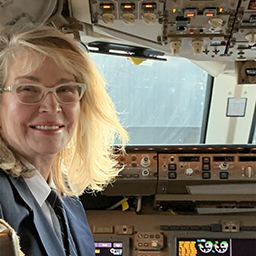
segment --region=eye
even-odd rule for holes
[[[56,93],[70,93],[74,94],[77,93],[77,86],[75,85],[64,85],[59,87],[58,87],[56,91]]]
[[[16,90],[18,94],[19,93],[25,92],[32,93],[36,93],[41,92],[41,89],[39,87],[32,85],[19,85]]]

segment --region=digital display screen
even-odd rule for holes
[[[224,162],[234,162],[234,156],[213,156],[213,161]]]
[[[176,256],[233,256],[256,256],[256,239],[221,238],[177,238],[177,248],[178,248]]]
[[[108,256],[119,255],[123,255],[123,243],[121,242],[107,241],[105,242],[95,242],[95,255],[102,256]]]
[[[180,162],[199,162],[200,161],[200,157],[198,156],[180,156],[179,159]]]
[[[252,161],[256,161],[256,156],[240,156],[239,159],[239,161],[244,162]]]

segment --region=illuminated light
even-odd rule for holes
[[[145,10],[155,10],[156,8],[156,3],[143,3],[142,5],[142,9]]]
[[[131,9],[133,7],[130,5],[124,5],[124,8],[127,9]]]
[[[221,6],[219,9],[220,14],[221,13],[223,12],[223,8]]]
[[[177,9],[175,8],[173,8],[172,12],[175,13],[176,13]]]
[[[190,29],[189,32],[190,34],[194,34],[194,30],[192,29]]]
[[[129,11],[127,10],[131,11],[135,10],[135,4],[131,3],[129,4],[121,4],[121,9],[125,11]]]
[[[112,4],[100,4],[100,8],[104,11],[108,10],[106,11],[108,12],[110,10],[114,10],[114,5]]]
[[[187,13],[187,15],[185,16],[190,17],[194,17],[196,15],[193,13]]]
[[[195,8],[189,8],[185,10],[184,15],[185,19],[187,16],[187,18],[191,18],[196,16],[197,14],[197,9]]]
[[[215,15],[212,13],[206,13],[206,17],[213,17]]]

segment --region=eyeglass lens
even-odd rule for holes
[[[16,88],[16,94],[19,100],[24,103],[37,103],[41,101],[44,97],[47,92],[43,87],[36,85],[18,85]],[[75,102],[79,100],[82,92],[82,88],[80,85],[76,84],[63,84],[65,85],[57,86],[55,89],[55,95],[57,98],[59,102],[66,103],[70,103]]]

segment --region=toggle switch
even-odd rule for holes
[[[172,50],[172,54],[177,55],[175,54],[179,54],[181,46],[181,41],[177,40],[175,41],[171,41],[170,44],[170,49]]]
[[[143,20],[148,24],[155,24],[156,20],[156,15],[153,13],[144,13],[143,16]]]
[[[254,33],[248,33],[245,37],[245,38],[248,42],[250,46],[254,45],[256,42],[256,34]]]
[[[123,21],[127,24],[134,24],[135,20],[135,15],[132,13],[123,13],[122,17]]]
[[[192,47],[194,51],[194,54],[200,54],[202,52],[203,42],[204,41],[199,40],[196,40],[192,41]]]
[[[103,22],[109,25],[112,25],[114,22],[114,18],[115,18],[114,14],[110,13],[104,13],[103,15],[102,13],[102,18]]]

